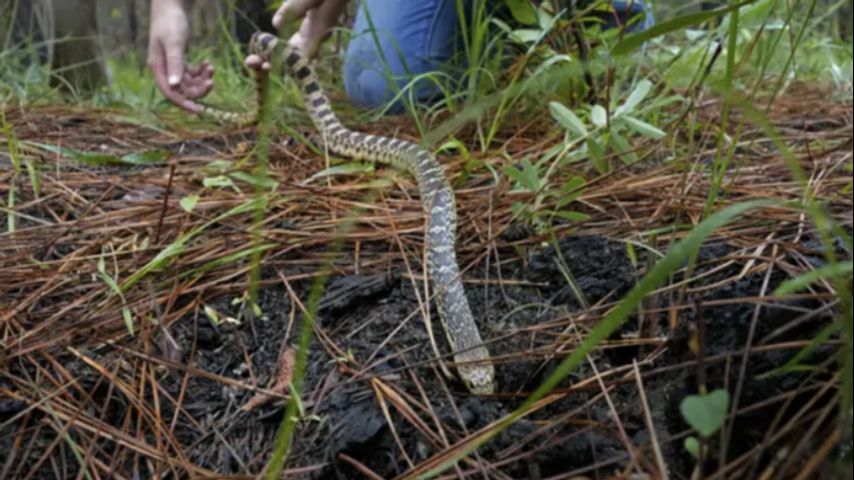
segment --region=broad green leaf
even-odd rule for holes
[[[722,426],[729,408],[730,397],[727,391],[718,389],[705,395],[694,395],[684,398],[680,406],[680,410],[685,421],[704,438],[708,438],[716,432]]]
[[[200,198],[200,196],[196,194],[192,194],[182,198],[179,203],[182,209],[188,212],[192,212],[197,204]]]
[[[611,51],[612,55],[624,55],[630,53],[648,41],[672,32],[682,30],[713,19],[721,17],[741,7],[755,3],[758,0],[747,0],[740,3],[713,10],[688,14],[658,23],[647,29],[627,36],[613,47]]]
[[[598,105],[594,105],[591,109],[591,120],[597,127],[601,128],[605,128],[608,122],[608,118],[606,110],[602,106]]]
[[[513,17],[518,22],[527,25],[533,25],[537,23],[538,19],[536,9],[530,0],[506,0],[506,3]]]
[[[650,124],[636,118],[627,115],[623,115],[622,119],[630,129],[643,136],[657,140],[666,136],[665,132]]]
[[[615,116],[618,116],[624,113],[630,113],[646,98],[652,87],[652,83],[645,79],[642,79],[634,88],[625,102],[616,109]]]
[[[827,264],[792,279],[785,281],[778,286],[772,294],[776,296],[781,296],[800,291],[806,289],[807,287],[820,280],[849,276],[850,277],[852,273],[852,260],[833,264]]]
[[[568,108],[557,102],[549,102],[549,108],[550,112],[555,119],[568,131],[576,137],[584,137],[588,135],[588,131],[578,116]]]

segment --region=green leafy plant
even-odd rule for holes
[[[540,232],[546,232],[551,228],[555,219],[560,219],[571,222],[584,221],[589,217],[585,214],[568,208],[583,194],[586,181],[578,176],[572,176],[559,186],[551,186],[549,179],[555,171],[559,162],[560,149],[553,149],[535,164],[531,163],[529,158],[522,159],[518,168],[514,166],[505,166],[502,172],[514,181],[516,190],[528,192],[533,195],[533,202],[514,202],[511,207],[515,216],[523,219],[532,225]],[[550,201],[555,205],[550,209],[544,209],[543,205]]]
[[[684,419],[699,435],[705,439],[709,438],[721,428],[725,420],[729,408],[730,398],[727,391],[718,389],[708,393],[688,396],[684,398],[680,405],[680,411]],[[694,437],[688,437],[684,444],[687,450],[695,456],[699,455],[700,442]]]
[[[625,164],[636,162],[638,158],[629,142],[630,137],[637,135],[658,141],[666,136],[665,132],[649,123],[632,115],[636,112],[641,113],[639,107],[648,96],[652,88],[652,83],[644,79],[637,84],[623,103],[613,107],[610,111],[601,105],[595,104],[585,109],[586,123],[569,108],[557,102],[551,102],[548,106],[553,117],[566,131],[565,141],[567,148],[580,146],[573,156],[578,157],[589,156],[593,167],[601,174],[607,173],[613,167],[608,163],[607,156],[609,151],[614,151]]]

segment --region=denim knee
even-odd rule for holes
[[[421,79],[411,84],[419,75],[439,70],[455,53],[459,30],[459,19],[456,8],[456,0],[424,0],[417,2],[394,0],[362,0],[344,61],[344,85],[348,95],[353,102],[364,107],[374,108],[383,106],[405,89],[403,97],[408,99],[411,95],[418,102],[427,102],[442,92],[433,80]],[[404,102],[399,99],[391,106],[390,111],[397,113],[404,109]]]

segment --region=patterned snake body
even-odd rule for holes
[[[250,51],[269,61],[274,53],[283,55],[285,68],[300,85],[305,105],[315,126],[329,150],[337,154],[357,159],[387,164],[411,174],[417,182],[421,200],[427,220],[426,242],[429,274],[435,290],[437,310],[450,344],[455,351],[454,357],[461,378],[472,393],[491,393],[494,389],[494,370],[487,350],[483,344],[463,288],[455,253],[456,209],[453,191],[444,176],[442,167],[432,153],[411,142],[387,137],[360,133],[348,129],[339,121],[323,91],[309,60],[294,48],[269,33],[255,33],[250,44]],[[240,114],[219,111],[206,106],[202,113],[226,121],[239,122],[246,118]],[[255,72],[259,99],[265,87],[260,74]]]

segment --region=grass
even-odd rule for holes
[[[405,478],[430,478],[469,466],[475,452],[520,420],[564,398],[565,380],[651,299],[667,291],[677,306],[686,304],[701,275],[699,249],[710,237],[730,241],[759,258],[770,254],[766,275],[784,265],[791,280],[766,292],[783,297],[804,291],[833,304],[834,323],[797,344],[797,350],[771,374],[817,369],[809,354],[834,341],[839,350],[835,370],[839,425],[851,421],[854,344],[852,321],[850,202],[845,201],[844,169],[852,160],[812,172],[805,163],[820,151],[832,151],[836,144],[820,135],[797,143],[775,107],[804,84],[814,84],[851,103],[852,44],[839,41],[829,22],[845,2],[792,1],[738,1],[711,12],[658,15],[658,26],[639,34],[597,28],[592,6],[579,12],[509,1],[514,24],[493,14],[485,1],[474,1],[462,33],[466,69],[459,79],[433,74],[418,78],[397,93],[423,143],[458,153],[446,164],[450,172],[461,172],[458,185],[505,185],[497,219],[504,230],[515,223],[531,224],[539,238],[557,247],[557,239],[573,231],[589,231],[586,223],[603,224],[602,212],[588,207],[613,194],[631,221],[609,233],[655,253],[631,291],[603,307],[580,302],[600,320],[509,413],[477,431],[459,437],[407,471]],[[262,262],[282,262],[295,268],[303,263],[286,257],[289,252],[325,246],[330,253],[310,259],[310,292],[297,339],[297,358],[284,420],[266,475],[275,479],[287,465],[305,394],[303,387],[317,310],[327,277],[341,270],[344,246],[417,229],[417,204],[409,202],[399,223],[365,211],[385,194],[370,187],[370,173],[359,169],[366,179],[326,183],[332,194],[290,185],[288,178],[270,166],[273,132],[284,123],[295,132],[305,122],[291,81],[275,79],[277,96],[269,98],[257,145],[241,155],[253,165],[248,176],[228,163],[220,172],[204,172],[206,186],[180,214],[164,209],[143,224],[170,230],[168,242],[137,248],[125,241],[113,246],[108,225],[122,217],[100,211],[97,197],[88,199],[96,220],[79,220],[94,237],[69,241],[65,232],[54,239],[87,259],[89,242],[110,242],[110,249],[99,249],[91,271],[100,281],[67,308],[83,305],[92,308],[61,330],[116,323],[133,331],[132,311],[143,336],[146,304],[172,305],[175,292],[197,297],[183,315],[225,279],[249,278],[250,302],[257,306]],[[57,104],[63,97],[48,86],[45,70],[16,63],[24,49],[0,53],[3,83],[2,153],[6,151],[14,170],[0,182],[4,189],[7,238],[35,227],[24,207],[51,201],[56,185],[43,183],[35,158],[58,158],[63,151],[44,149],[19,139],[11,112]],[[106,107],[145,120],[145,135],[177,128],[184,132],[198,126],[183,115],[176,115],[162,102],[149,76],[140,74],[140,59],[131,55],[111,61],[114,85],[89,97],[75,93],[76,111]],[[212,102],[235,109],[247,104],[253,89],[238,68],[242,54],[221,21],[219,43],[192,56],[215,61],[217,87]],[[32,328],[11,321],[18,313],[40,309],[31,296],[17,294],[3,318],[14,342],[3,341],[4,357],[18,359],[60,346],[53,339],[39,340],[37,334],[58,327],[58,312],[46,313]],[[669,192],[663,204],[680,206],[670,219],[653,224],[642,220],[660,210],[634,206],[630,189],[619,186],[628,171]],[[821,244],[821,265],[785,261],[766,252],[799,244],[777,230],[792,223]],[[719,439],[705,438],[696,449],[697,467],[732,435],[749,352],[754,346],[752,332],[741,356],[728,420]],[[287,212],[322,235],[279,242],[278,212]],[[499,235],[475,236],[462,221],[465,238],[480,238],[478,246],[457,245],[473,265],[486,258]],[[426,79],[441,86],[446,100],[426,107],[413,102],[411,86]],[[46,295],[66,282],[57,277],[42,285],[8,277],[18,293],[34,286]],[[749,183],[763,181],[758,166],[774,171],[778,191],[764,192]],[[64,435],[86,475],[85,446]],[[467,193],[469,209],[494,201],[492,196]],[[77,188],[123,188],[80,177]],[[31,255],[24,264],[9,264],[19,274],[41,260]],[[349,117],[382,121],[376,113],[350,112]],[[380,231],[369,234],[357,226],[364,218]],[[740,468],[737,459],[728,464],[724,447],[721,468]],[[705,183],[701,198],[692,187],[699,177]],[[236,245],[218,238],[224,231],[236,236]],[[572,266],[563,261],[567,282],[572,284]],[[188,193],[199,187],[179,182],[175,186]],[[74,418],[70,413],[49,411],[56,418]],[[272,114],[271,105],[294,105]],[[16,248],[36,245],[25,237]],[[319,216],[309,204],[330,210]],[[750,230],[757,218],[764,222],[756,231]],[[667,174],[643,176],[659,168]],[[339,160],[325,156],[327,167]],[[745,261],[745,272],[758,260]],[[715,113],[706,111],[711,98]],[[340,204],[335,192],[348,198]]]

